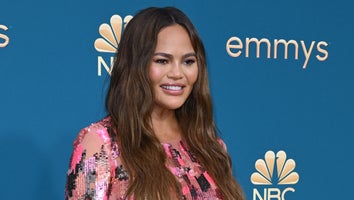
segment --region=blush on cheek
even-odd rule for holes
[[[164,73],[161,69],[160,70],[158,66],[151,65],[149,69],[149,78],[151,82],[152,85],[158,84],[161,80],[163,77],[163,73]]]
[[[198,75],[198,69],[194,71],[189,75],[189,82],[191,85],[195,85],[193,84],[197,81]]]

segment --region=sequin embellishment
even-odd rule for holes
[[[115,139],[110,136],[107,130],[110,130],[110,116],[88,127],[81,130],[77,138],[74,142],[74,149],[71,158],[66,182],[65,195],[65,200],[128,200],[125,196],[129,183],[129,176],[120,159],[120,151]],[[221,194],[214,182],[205,169],[201,166],[196,157],[188,148],[186,144],[181,141],[174,143],[162,143],[167,157],[166,166],[175,176],[177,181],[181,184],[182,200],[190,200],[211,199],[215,200],[222,199]],[[90,134],[98,138],[93,144],[98,145],[95,147],[83,145],[84,138]],[[97,151],[92,153],[92,149],[97,149]],[[87,152],[91,152],[90,156]]]

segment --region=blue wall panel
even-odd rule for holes
[[[135,0],[127,1],[110,0],[100,1],[61,1],[51,2],[40,0],[34,2],[5,0],[0,3],[0,146],[2,182],[0,181],[1,199],[63,199],[66,172],[72,148],[72,143],[80,129],[105,116],[104,101],[108,75],[103,66],[103,61],[108,67],[112,54],[99,52],[94,48],[94,41],[101,37],[98,30],[102,23],[109,23],[110,17],[116,14],[122,17],[133,15],[139,10],[148,6],[175,6],[187,13],[197,28],[205,44],[207,52],[210,82],[218,127],[232,157],[234,173],[242,186],[248,199],[286,200],[307,199],[354,199],[350,186],[354,177],[354,68],[353,60],[354,34],[354,2],[347,0],[338,2],[326,0],[270,1],[173,1],[161,0],[139,1]],[[281,150],[296,163],[292,172],[296,172],[300,179],[294,184],[279,185],[277,174],[271,177],[271,185],[258,185],[251,181],[252,174],[256,172],[255,164],[258,159],[265,159],[265,152],[272,151],[276,154]],[[229,44],[244,46],[231,49],[234,54],[240,52],[239,56],[232,57],[227,51],[227,42],[232,37],[239,38]],[[295,42],[288,46],[287,59],[285,59],[284,45],[275,46],[275,39]],[[258,48],[255,42],[246,43],[251,38],[264,41]],[[102,75],[98,77],[98,68],[102,69]],[[256,57],[257,50],[261,56]],[[270,53],[267,59],[268,47]]]

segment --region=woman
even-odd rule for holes
[[[224,144],[217,136],[212,110],[212,106],[207,76],[204,47],[194,27],[186,15],[176,8],[169,7],[165,8],[148,8],[141,11],[131,20],[124,31],[113,68],[106,100],[106,107],[109,114],[106,118],[82,130],[74,143],[74,150],[71,158],[66,187],[66,199],[162,199],[222,199],[239,200],[244,199],[240,187],[232,176],[231,161]]]

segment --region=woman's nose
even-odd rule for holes
[[[168,78],[175,79],[181,79],[183,76],[182,68],[180,67],[182,67],[181,64],[177,63],[173,63],[175,64],[172,64],[168,74],[167,73]]]

